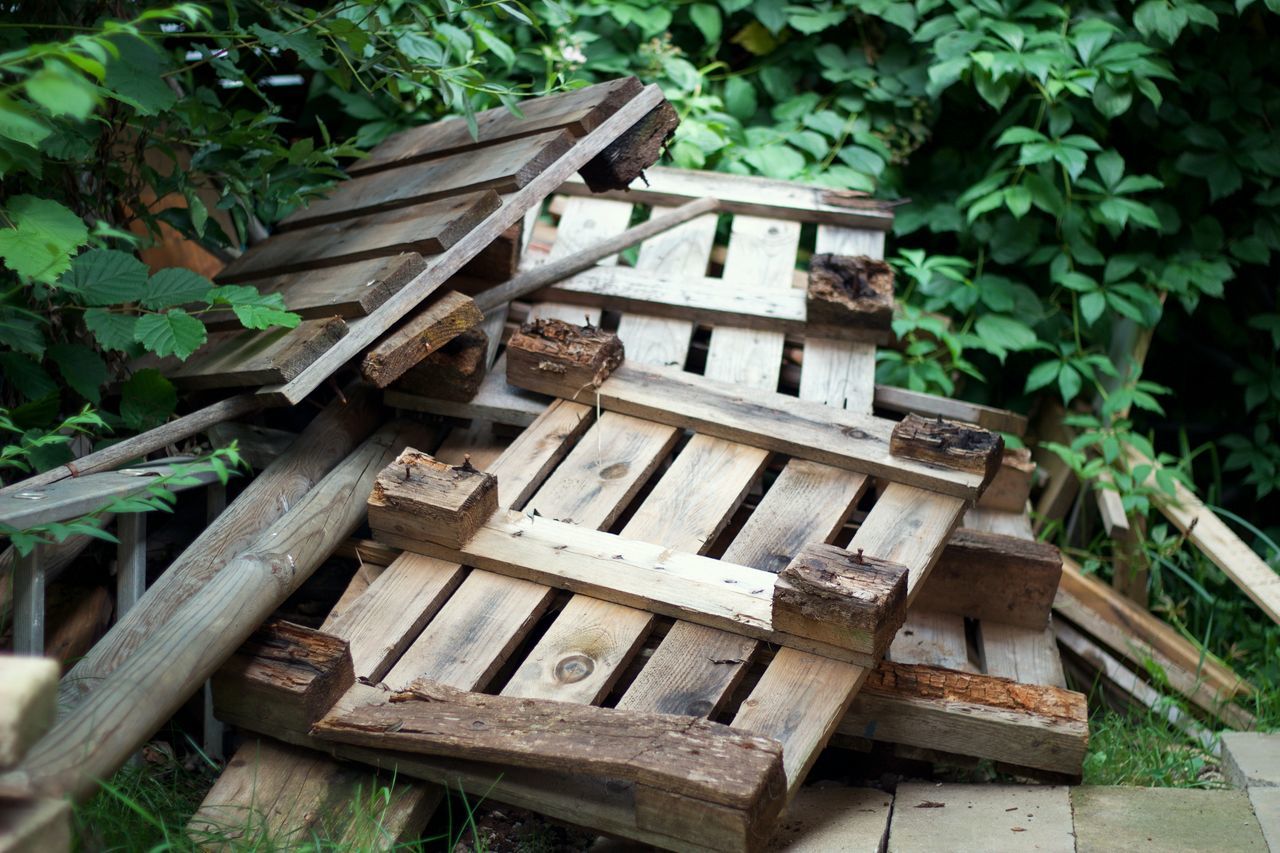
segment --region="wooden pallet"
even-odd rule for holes
[[[665,102],[660,91],[627,78],[526,103],[524,120],[503,109],[482,114],[481,140],[472,140],[462,119],[440,122],[393,137],[351,170],[359,176],[338,185],[330,196],[288,217],[275,235],[244,252],[217,276],[220,283],[246,282],[283,296],[287,305],[309,319],[296,330],[218,336],[182,365],[180,380],[191,388],[262,386],[259,393],[274,402],[296,404],[345,363],[360,354],[470,261],[472,272],[483,277],[486,249],[496,242],[513,258],[518,225],[546,196]]]

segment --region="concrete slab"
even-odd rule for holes
[[[1224,732],[1221,739],[1223,772],[1229,783],[1240,788],[1259,786],[1280,786],[1280,733],[1234,732]]]
[[[1280,853],[1280,787],[1254,787],[1248,791],[1255,815],[1259,822],[1265,839],[1270,848],[1271,853]]]
[[[1025,853],[1030,850],[1051,853],[1071,853],[1075,850],[1069,789],[1061,786],[973,785],[945,784],[902,784],[897,789],[887,848],[892,853],[933,853],[941,849],[954,853]]]
[[[1245,791],[1087,786],[1071,789],[1078,853],[1128,853],[1132,851],[1158,851],[1162,853],[1202,853],[1209,850],[1252,851],[1266,852],[1267,846]]]
[[[888,830],[893,796],[881,790],[819,784],[800,788],[767,848],[771,851],[787,851],[791,853],[878,853]]]

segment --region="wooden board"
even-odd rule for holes
[[[181,389],[209,389],[286,382],[294,378],[345,335],[348,329],[346,322],[338,317],[325,319],[305,320],[293,329],[280,328],[266,331],[246,330],[235,332],[216,332],[210,335],[207,343],[189,359],[166,371],[166,375]]]
[[[503,204],[494,190],[484,190],[413,205],[408,207],[277,234],[253,247],[227,266],[217,277],[218,282],[250,281],[272,275],[317,269],[337,264],[414,252],[423,255],[435,255],[451,247]]]
[[[255,280],[253,284],[261,293],[280,293],[288,309],[306,319],[335,317],[350,318],[364,316],[370,313],[426,268],[426,263],[420,254],[413,252],[338,264],[304,272],[275,275]],[[239,327],[240,323],[234,316],[214,314],[205,321],[209,328]]]
[[[566,131],[551,132],[504,141],[488,147],[482,155],[466,152],[443,156],[429,162],[357,176],[338,184],[329,195],[290,215],[280,223],[278,230],[285,231],[413,205],[479,190],[492,190],[503,195],[521,189],[572,146],[574,137]]]
[[[585,135],[639,94],[642,87],[637,79],[629,77],[575,90],[517,102],[518,114],[505,107],[499,107],[476,114],[474,134],[464,118],[454,118],[402,131],[381,143],[364,158],[347,167],[350,174],[357,175],[492,146],[507,140],[563,129],[577,136]]]

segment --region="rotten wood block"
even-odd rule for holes
[[[982,475],[984,485],[990,483],[1000,466],[1004,444],[1003,439],[999,434],[970,425],[942,419],[928,419],[915,414],[909,414],[894,427],[890,438],[890,454],[935,465]]]
[[[368,502],[369,524],[375,528],[452,548],[461,548],[498,509],[497,478],[471,466],[469,460],[458,466],[448,465],[412,448],[408,448],[378,475]]]
[[[837,646],[867,648],[873,656],[881,656],[906,618],[907,568],[899,564],[821,543],[806,544],[779,575],[773,593],[772,623],[775,630],[799,634]]]
[[[1058,548],[1042,542],[970,529],[960,529],[953,534],[931,572],[927,583],[921,586],[914,604],[923,610],[955,614],[976,619],[988,619],[1028,628],[1043,628],[1048,624],[1062,571],[1062,557]]]
[[[451,290],[422,309],[366,353],[361,366],[363,378],[380,388],[384,388],[459,335],[483,322],[483,315],[470,297]]]
[[[507,375],[509,383],[524,389],[571,399],[588,399],[592,391],[600,386],[624,359],[624,347],[618,336],[594,326],[578,326],[555,319],[540,319],[522,326],[509,340],[507,347]]]
[[[258,730],[264,725],[269,730],[304,732],[330,709],[355,681],[352,659],[347,641],[300,625],[278,620],[267,623],[252,635],[213,676],[212,685],[216,715],[221,721]]]
[[[695,805],[726,807],[748,814],[754,827],[767,830],[780,814],[787,795],[779,742],[703,719],[552,701],[471,693],[423,679],[398,692],[359,684],[313,727],[312,734],[321,739],[356,746],[490,762],[549,771],[562,771],[636,783],[638,799],[646,799],[651,809],[666,801],[673,809]]]
[[[1013,448],[1005,447],[998,471],[978,502],[978,506],[988,509],[1022,513],[1026,508],[1033,482],[1036,467],[1029,448]]]
[[[890,328],[894,307],[894,276],[891,268],[885,261],[864,256],[849,256],[822,253],[813,255],[809,269],[806,304],[806,318],[809,323],[859,327],[886,330]]]
[[[675,109],[665,100],[656,107],[579,170],[579,174],[593,193],[628,189],[633,181],[657,161],[680,121]]]
[[[483,282],[489,285],[496,282],[503,282],[513,277],[518,272],[519,262],[523,241],[523,220],[520,220],[506,230],[459,270],[454,278],[476,282]]]
[[[394,384],[395,389],[438,399],[466,402],[475,397],[487,372],[488,337],[481,328],[475,328],[461,334],[408,370]]]

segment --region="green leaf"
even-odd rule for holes
[[[1070,403],[1079,393],[1083,384],[1083,380],[1077,369],[1069,364],[1063,364],[1057,378],[1062,399],[1064,403]]]
[[[1119,183],[1124,173],[1125,165],[1123,157],[1113,149],[1097,154],[1093,161],[1094,165],[1107,188],[1113,190]]]
[[[244,327],[252,329],[265,329],[273,327],[293,328],[299,325],[301,318],[298,314],[270,306],[260,305],[234,305],[233,311]]]
[[[174,308],[164,313],[146,315],[138,319],[135,331],[135,340],[143,345],[147,350],[160,356],[175,355],[181,360],[185,360],[207,340],[207,333],[203,323],[180,309]]]
[[[0,136],[29,147],[35,148],[52,133],[52,128],[41,118],[30,110],[21,102],[0,96]]]
[[[1044,388],[1053,382],[1057,377],[1062,366],[1062,362],[1057,359],[1040,363],[1031,370],[1026,381],[1024,391],[1028,393]]]
[[[173,384],[157,370],[149,368],[139,370],[121,386],[120,415],[131,429],[140,431],[147,430],[165,422],[174,411],[177,403],[177,394]]]
[[[787,180],[798,174],[805,167],[805,159],[801,153],[786,145],[776,144],[767,147],[748,151],[743,158],[767,177]]]
[[[1014,144],[1022,144],[1040,142],[1048,142],[1048,138],[1043,133],[1027,127],[1015,126],[1007,129],[998,137],[995,144],[999,146]]]
[[[1004,202],[1014,217],[1021,219],[1030,209],[1032,201],[1032,194],[1030,189],[1023,185],[1016,185],[1004,189]]]
[[[112,39],[111,43],[119,53],[107,63],[105,85],[121,100],[131,105],[142,115],[155,115],[171,108],[176,102],[176,93],[169,85],[164,75],[166,68],[157,46],[133,36],[124,36]]]
[[[47,355],[57,365],[62,376],[68,385],[77,393],[95,405],[100,402],[100,390],[109,377],[107,367],[101,356],[91,349],[80,344],[55,344],[48,348]]]
[[[58,285],[64,289],[78,293],[86,304],[92,306],[112,306],[139,300],[145,295],[148,272],[147,266],[130,254],[121,251],[101,249],[92,249],[77,256],[72,263],[71,269],[59,280]]]
[[[54,201],[29,195],[20,195],[11,199],[6,216],[16,227],[0,227],[0,258],[7,267],[21,276],[41,282],[51,283],[70,266],[72,253],[88,240],[88,230],[82,220],[66,207]]]
[[[32,355],[38,358],[43,356],[46,344],[45,335],[41,320],[7,308],[0,306],[0,342],[14,350]]]
[[[144,307],[155,310],[198,302],[204,302],[213,285],[207,278],[185,268],[173,267],[163,269],[151,276],[146,285],[146,292],[140,301]]]
[[[101,308],[91,308],[85,311],[84,318],[85,324],[103,349],[110,350],[127,351],[136,343],[135,336],[137,317],[133,315],[111,312]]]
[[[1024,323],[1012,317],[995,314],[987,314],[978,318],[974,327],[976,334],[986,344],[992,347],[1003,361],[1003,351],[1017,351],[1029,348],[1036,344],[1036,336],[1033,330]]]
[[[860,172],[873,176],[881,175],[886,165],[884,160],[880,155],[868,148],[858,145],[849,145],[840,150],[837,156],[850,167]]]
[[[734,76],[726,79],[724,94],[725,108],[733,116],[744,122],[748,121],[755,115],[758,105],[756,90],[752,83],[740,76]]]
[[[89,117],[96,103],[95,89],[82,77],[60,63],[46,63],[42,69],[29,77],[24,84],[27,95],[51,115],[67,115],[79,121]]]
[[[716,6],[705,3],[698,3],[691,6],[689,11],[691,20],[701,33],[703,37],[709,45],[714,45],[722,36],[722,19],[720,11]]]
[[[13,352],[0,352],[0,368],[6,380],[27,400],[39,400],[57,391],[57,385],[44,369],[34,360],[24,355]]]
[[[1101,291],[1094,291],[1081,297],[1079,304],[1081,314],[1088,325],[1093,325],[1105,310],[1107,301],[1105,294]]]

